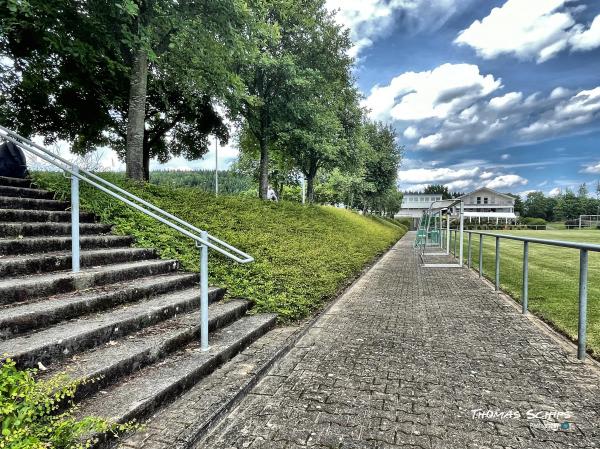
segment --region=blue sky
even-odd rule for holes
[[[400,188],[418,190],[431,183],[445,184],[453,191],[468,191],[481,186],[488,186],[500,191],[524,194],[535,189],[552,195],[586,182],[592,191],[600,173],[600,0],[327,0],[327,4],[341,24],[349,28],[355,47],[351,50],[357,61],[355,76],[372,118],[393,124],[405,149],[404,160],[398,175]],[[164,165],[152,160],[151,169],[215,169],[215,150],[211,150],[203,159],[194,161],[176,157]],[[219,146],[219,168],[226,168],[236,159],[238,152],[233,138],[229,145]],[[103,149],[99,158],[100,165],[109,170],[124,169],[113,151]],[[60,145],[54,150],[68,154],[68,146]]]
[[[356,78],[372,118],[391,123],[397,130],[400,143],[405,146],[405,157],[398,181],[403,189],[418,189],[429,183],[444,183],[454,190],[466,191],[484,185],[506,192],[523,193],[536,189],[553,194],[586,182],[592,186],[600,176],[600,1],[568,0],[508,0],[496,1],[452,0],[328,0],[328,6],[337,11],[337,19],[350,29],[357,61]]]

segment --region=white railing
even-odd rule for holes
[[[76,273],[80,271],[79,205],[79,182],[82,181],[168,226],[195,241],[200,250],[200,310],[201,346],[203,350],[208,349],[208,252],[209,248],[236,262],[243,264],[253,262],[254,258],[242,251],[183,220],[90,172],[81,168],[76,165],[30,140],[0,125],[0,137],[6,141],[11,142],[20,148],[51,164],[71,176],[71,207],[72,271]]]

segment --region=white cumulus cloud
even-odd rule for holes
[[[510,91],[500,95],[495,93],[503,88],[501,80],[492,74],[481,73],[478,65],[466,64],[444,64],[428,71],[418,72],[406,72],[395,77],[387,84],[374,86],[362,105],[370,110],[370,117],[376,120],[395,122],[402,142],[412,149],[436,150],[451,149],[484,143],[503,136],[508,136],[515,141],[533,141],[571,132],[579,128],[597,123],[600,116],[600,86],[578,91],[572,91],[559,86],[546,93],[534,92],[525,96],[522,92]]]
[[[392,119],[406,121],[416,121],[434,118],[439,119],[445,119],[453,113],[468,107],[475,101],[488,95],[501,87],[501,79],[496,79],[491,75],[481,75],[477,65],[467,64],[443,64],[430,71],[418,72],[406,72],[392,79],[388,85],[374,87],[363,105],[371,110],[371,116],[380,120]]]
[[[600,162],[597,163],[588,165],[584,167],[581,171],[582,173],[599,174],[600,174]]]
[[[376,41],[389,35],[395,27],[399,27],[409,32],[434,31],[438,29],[443,25],[456,13],[469,7],[473,0],[327,0],[326,5],[329,10],[336,11],[336,19],[342,25],[350,29],[350,34],[355,47],[351,51],[352,56],[358,56],[360,52],[369,47]]]
[[[493,8],[489,15],[480,20],[476,20],[467,28],[459,33],[454,42],[459,45],[471,46],[484,59],[492,59],[504,54],[514,56],[522,60],[535,60],[540,63],[552,58],[563,50],[580,51],[591,50],[600,46],[600,15],[588,26],[577,22],[577,13],[581,10],[575,4],[575,0],[509,0],[500,7]]]
[[[518,175],[514,174],[510,174],[508,175],[501,175],[496,177],[487,183],[486,187],[493,189],[503,189],[515,186],[524,185],[528,184],[528,180]]]
[[[561,194],[561,189],[559,187],[555,187],[555,188],[549,191],[549,196],[554,197],[555,197]]]

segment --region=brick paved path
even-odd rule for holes
[[[342,297],[274,368],[229,417],[201,442],[196,448],[280,448],[309,447],[332,448],[561,448],[570,447],[583,448],[600,446],[600,376],[595,368],[580,363],[569,353],[467,270],[419,268],[412,248],[414,236],[408,235]],[[526,418],[529,412],[569,412],[571,417]],[[503,417],[473,417],[473,409],[508,414]],[[557,432],[550,427],[569,421],[569,430]]]

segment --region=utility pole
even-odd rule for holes
[[[304,175],[301,175],[301,181],[302,199],[302,204],[305,204],[306,200],[306,194],[305,183],[305,179]]]
[[[218,168],[218,145],[217,136],[215,136],[215,193],[217,197],[219,193]]]

